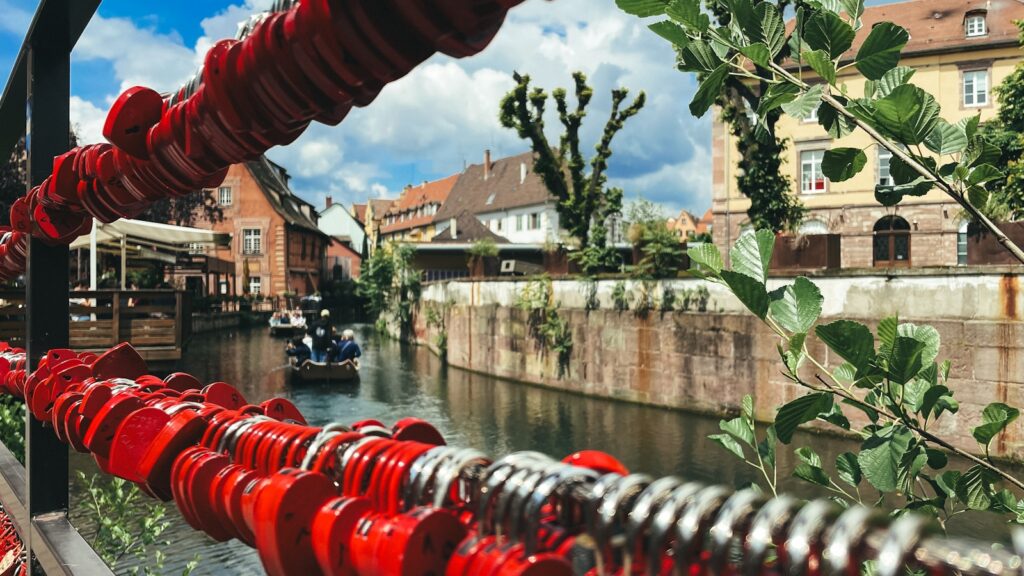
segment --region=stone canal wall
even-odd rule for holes
[[[781,376],[776,337],[723,290],[692,279],[658,283],[652,294],[656,302],[666,286],[673,290],[679,302],[705,285],[708,291],[705,303],[690,301],[690,311],[616,311],[612,300],[615,281],[597,282],[598,309],[587,309],[589,286],[578,281],[554,281],[553,290],[559,316],[567,320],[572,336],[572,349],[562,356],[542,346],[530,323],[529,313],[514,306],[524,281],[447,282],[426,286],[414,323],[414,339],[437,350],[440,335],[446,335],[446,358],[451,365],[501,377],[584,394],[716,414],[735,413],[745,393],[755,396],[757,417],[767,421],[780,405],[806,392]],[[961,404],[960,414],[944,417],[939,431],[970,451],[977,448],[969,433],[985,404],[997,401],[1024,408],[1024,327],[1018,275],[984,274],[917,275],[904,276],[859,275],[815,279],[825,295],[823,322],[845,317],[873,326],[882,317],[900,312],[902,321],[933,324],[943,337],[940,359],[952,359],[951,383]],[[1024,458],[1024,428],[1019,420],[993,445],[999,455]],[[811,338],[811,352],[828,363],[838,363],[816,339]],[[626,284],[635,308],[643,286],[632,282]]]

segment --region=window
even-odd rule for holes
[[[966,17],[965,22],[966,36],[970,37],[983,36],[987,34],[986,20],[984,14],[971,14]]]
[[[818,111],[819,107],[814,107],[810,113],[803,121],[805,123],[818,123]]]
[[[502,231],[503,227],[503,219],[498,218],[495,222],[496,222],[496,230],[498,231]]]
[[[963,105],[966,107],[976,107],[988,105],[988,70],[963,71]]]
[[[529,229],[534,230],[539,230],[541,227],[541,213],[533,213],[529,215],[530,220],[530,224]]]
[[[302,236],[301,241],[301,259],[306,259],[307,251],[307,240],[305,236]]]
[[[873,250],[874,266],[879,267],[909,266],[911,258],[911,243],[910,224],[900,216],[885,216],[875,223],[874,227]]]
[[[801,235],[819,235],[828,234],[829,230],[827,224],[821,220],[815,219],[811,219],[802,223],[797,231]]]
[[[249,290],[250,294],[256,295],[261,294],[262,281],[261,277],[256,276],[250,277],[249,286]]]
[[[521,231],[524,229],[525,219],[525,215],[520,214],[515,217],[516,223],[515,227],[516,231]]]
[[[218,200],[220,205],[225,206],[230,206],[233,202],[232,191],[232,187],[220,187],[218,190]]]
[[[201,243],[188,243],[188,254],[202,254],[206,253],[206,245]]]
[[[243,240],[242,253],[248,255],[258,255],[262,253],[262,233],[261,229],[243,229]]]
[[[878,148],[878,180],[877,182],[879,186],[891,186],[893,183],[890,173],[890,162],[893,154],[888,149]]]
[[[824,153],[824,150],[808,150],[800,153],[801,171],[801,191],[804,193],[819,193],[826,191],[826,179],[822,172],[821,165]]]
[[[968,222],[964,222],[958,229],[957,240],[957,255],[958,265],[968,265]]]

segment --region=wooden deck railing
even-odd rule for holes
[[[97,291],[75,291],[70,294],[70,346],[77,350],[105,350],[121,342],[131,342],[148,360],[161,361],[180,359],[182,349],[190,334],[190,316],[187,312],[188,300],[185,292],[170,290],[139,290],[129,291],[101,290]],[[0,331],[12,345],[23,346],[25,335],[25,293],[18,291],[0,291]]]

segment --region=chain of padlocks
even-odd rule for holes
[[[368,106],[386,85],[402,77],[436,52],[459,58],[477,54],[488,45],[501,26],[508,10],[524,0],[278,0],[270,11],[259,14],[243,25],[237,39],[222,40],[209,49],[201,71],[177,93],[163,95],[144,87],[128,88],[112,105],[102,131],[109,142],[75,148],[55,158],[51,175],[11,205],[11,228],[0,235],[0,280],[15,277],[25,270],[27,236],[31,235],[58,246],[90,232],[93,219],[106,223],[136,216],[156,201],[220,185],[230,165],[257,158],[272,147],[293,142],[314,121],[337,126],[354,106]]]
[[[274,575],[598,575],[615,574],[858,575],[865,562],[874,559],[879,576],[897,576],[912,568],[932,574],[1022,574],[1020,537],[1015,551],[990,544],[941,538],[928,518],[906,514],[891,524],[876,510],[858,506],[843,511],[829,499],[805,503],[786,496],[768,499],[757,492],[629,473],[615,458],[599,452],[581,451],[560,462],[536,452],[520,452],[495,460],[476,450],[449,447],[432,424],[410,417],[389,428],[374,420],[309,427],[295,406],[280,397],[253,406],[226,382],[203,386],[195,377],[179,372],[161,379],[148,374],[145,362],[129,344],[122,344],[100,355],[53,349],[30,375],[24,370],[25,352],[0,345],[0,390],[24,399],[31,416],[51,426],[58,437],[76,450],[91,454],[103,471],[133,482],[153,498],[174,502],[186,522],[219,542],[235,538],[256,549],[267,572]]]

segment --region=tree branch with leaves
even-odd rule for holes
[[[769,85],[755,110],[759,123],[776,110],[804,120],[817,110],[820,124],[836,139],[860,129],[893,155],[889,168],[895,184],[876,187],[875,198],[885,206],[895,206],[907,196],[922,196],[935,188],[949,196],[1023,264],[1024,253],[980,210],[988,201],[987,184],[1004,176],[993,164],[1000,158],[1000,150],[980,135],[977,115],[953,124],[941,118],[939,105],[932,95],[910,82],[915,70],[899,65],[902,50],[910,38],[906,29],[889,21],[874,24],[852,58],[847,57],[861,28],[864,0],[838,0],[834,2],[804,2],[796,8],[793,30],[788,34],[781,14],[772,3],[751,0],[707,1],[730,12],[730,26],[713,27],[699,0],[615,0],[624,11],[641,17],[668,16],[649,28],[672,43],[681,53],[679,68],[700,74],[700,85],[689,107],[694,116],[702,116],[715,102],[730,79]],[[847,180],[859,173],[868,162],[863,148],[836,147],[824,153],[822,173],[835,183]],[[862,95],[851,94],[846,84],[839,81],[841,73],[855,69],[867,79]],[[811,83],[803,79],[804,69],[813,71],[824,83]],[[791,57],[787,64],[775,60],[787,47]]]

